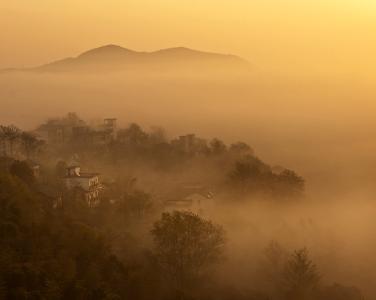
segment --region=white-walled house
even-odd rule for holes
[[[85,173],[81,172],[81,168],[78,166],[71,166],[66,169],[66,174],[64,178],[65,184],[68,191],[74,191],[77,197],[83,198],[87,203],[89,207],[96,207],[99,203],[99,194],[102,189],[102,185],[100,184],[99,177],[99,173]]]

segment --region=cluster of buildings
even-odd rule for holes
[[[42,140],[46,142],[50,145],[78,144],[91,145],[105,145],[117,139],[122,140],[121,135],[117,136],[118,131],[117,126],[117,119],[113,118],[104,119],[102,124],[94,126],[89,126],[86,122],[82,120],[74,113],[70,113],[62,118],[49,120],[38,128],[34,133]],[[55,208],[63,206],[63,193],[69,194],[72,199],[83,201],[89,208],[98,207],[104,187],[100,180],[99,173],[94,173],[82,172],[80,165],[72,165],[65,168],[64,176],[61,173],[61,189],[52,187],[40,182],[39,187],[42,194],[50,198]],[[203,205],[209,203],[213,195],[205,189],[199,186],[184,186],[182,183],[180,190],[174,193],[174,197],[166,198],[165,205],[165,210],[189,210],[198,213],[202,212]],[[206,140],[197,137],[193,134],[188,134],[171,141],[171,145],[178,151],[187,155],[192,155],[203,153],[209,149]],[[0,139],[0,156],[11,157],[15,160],[22,160],[14,155],[18,148],[17,144],[9,141]],[[30,161],[29,164],[36,178],[39,177],[40,169],[39,165]]]
[[[169,195],[167,194],[163,196],[164,210],[167,211],[172,211],[177,210],[190,211],[194,213],[203,215],[210,210],[213,204],[214,195],[212,191],[206,187],[198,184],[181,184],[174,190],[168,191]],[[65,175],[63,178],[65,188],[70,194],[75,201],[82,201],[90,208],[96,207],[100,204],[101,194],[104,190],[104,187],[99,178],[100,174],[98,173],[92,173],[82,172],[80,166],[68,166]]]
[[[103,123],[95,127],[89,126],[74,113],[69,113],[65,118],[57,119],[53,119],[40,126],[36,131],[36,134],[42,139],[48,142],[49,144],[60,145],[71,142],[76,143],[99,145],[104,145],[116,139],[117,125],[117,119],[111,118],[104,119]]]
[[[51,119],[39,127],[35,132],[38,136],[49,144],[54,145],[63,145],[67,143],[90,145],[105,145],[115,140],[126,143],[130,141],[126,140],[133,137],[135,143],[146,140],[148,136],[139,129],[138,136],[128,136],[124,137],[119,131],[118,135],[117,119],[113,118],[107,118],[103,120],[103,123],[95,126],[89,126],[74,113],[69,113],[66,117],[58,119]],[[188,155],[204,153],[208,151],[208,146],[206,140],[198,137],[194,134],[188,134],[177,137],[178,138],[171,141],[171,146],[179,152]]]

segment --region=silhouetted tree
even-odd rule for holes
[[[211,265],[220,262],[223,257],[223,250],[225,242],[223,229],[209,221],[205,220],[190,212],[182,212],[176,211],[172,213],[163,213],[161,219],[155,223],[152,232],[155,244],[155,256],[159,265],[163,271],[174,284],[178,292],[184,293],[190,284],[198,283],[197,281]]]
[[[286,264],[283,274],[283,283],[285,291],[286,300],[298,300],[313,299],[320,277],[316,266],[309,257],[308,251],[305,247],[304,249],[297,250],[291,255]]]
[[[243,142],[238,142],[231,145],[229,150],[234,153],[240,155],[249,155],[249,154],[253,155],[254,153],[253,149],[247,144]]]
[[[24,132],[23,131],[20,135],[20,139],[27,158],[31,158],[34,154],[35,155],[38,150],[43,144],[43,142],[37,139],[35,136],[30,133]]]
[[[270,168],[260,160],[253,156],[249,155],[241,160],[236,161],[233,171],[229,174],[230,184],[235,187],[243,193],[255,192],[256,191],[269,189],[272,184],[270,180],[271,174]]]
[[[304,190],[304,186],[305,182],[303,178],[297,175],[294,171],[286,169],[282,173],[278,175],[278,182],[282,185],[280,191],[278,192],[282,192],[288,195],[292,195],[292,196],[301,194]]]
[[[209,148],[210,146],[210,152],[215,155],[217,155],[222,154],[226,152],[227,148],[224,142],[216,138],[212,139],[210,142]]]
[[[142,129],[138,124],[133,123],[126,129],[119,130],[118,134],[118,138],[122,141],[131,145],[140,145],[144,143],[145,143],[148,138],[148,135]]]
[[[10,146],[10,155],[11,157],[14,153],[14,144],[17,139],[19,139],[21,132],[21,130],[15,126],[13,125],[8,126],[4,126],[0,125],[0,137],[8,141]]]
[[[249,193],[260,192],[264,193],[270,196],[283,198],[301,196],[304,190],[304,179],[291,170],[285,170],[278,174],[272,172],[272,168],[253,155],[246,155],[246,156],[235,162],[234,168],[229,175],[229,182],[232,187],[245,194]]]

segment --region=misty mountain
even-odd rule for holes
[[[66,58],[33,68],[27,70],[43,72],[76,72],[117,71],[128,71],[132,70],[153,71],[179,71],[183,70],[198,71],[207,70],[207,71],[230,70],[247,70],[249,66],[248,62],[238,56],[204,52],[182,47],[164,49],[152,52],[140,52],[128,49],[115,45],[107,45],[101,47],[89,50],[75,57]]]

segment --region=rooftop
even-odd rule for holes
[[[78,175],[70,175],[63,177],[66,178],[92,178],[96,177],[100,175],[99,173],[80,173],[79,177]]]

